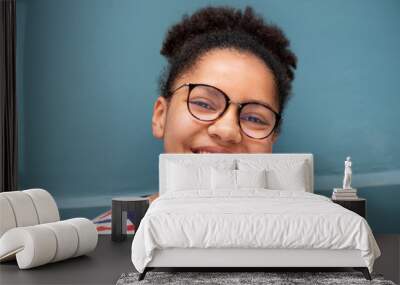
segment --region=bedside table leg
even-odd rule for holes
[[[123,241],[126,237],[126,233],[125,236],[126,230],[126,215],[124,215],[122,208],[122,204],[117,202],[113,201],[112,206],[112,241]],[[125,224],[124,222],[125,219]]]

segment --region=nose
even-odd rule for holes
[[[219,139],[222,143],[237,144],[241,142],[242,138],[240,127],[238,124],[237,111],[237,107],[233,104],[231,104],[223,115],[212,124],[208,128],[208,132],[210,136]]]

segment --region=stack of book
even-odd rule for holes
[[[357,189],[348,189],[334,188],[333,194],[332,195],[332,199],[335,200],[357,200],[358,198],[357,193]]]

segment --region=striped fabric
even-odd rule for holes
[[[96,226],[96,228],[99,234],[111,234],[111,229],[112,229],[111,225],[112,217],[111,210],[109,210],[93,219],[92,221]],[[130,221],[133,220],[133,213],[129,212],[128,213],[127,225],[127,229],[126,231],[128,235],[130,234],[134,234],[135,232],[135,225]]]

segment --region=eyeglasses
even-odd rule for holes
[[[223,91],[213,86],[205,84],[199,84],[187,83],[178,87],[169,93],[172,95],[178,90],[184,87],[188,87],[187,102],[187,107],[190,114],[195,118],[201,121],[207,122],[211,122],[216,120],[223,116],[230,104],[234,104],[238,105],[238,123],[243,133],[251,138],[258,139],[264,139],[271,135],[277,126],[280,119],[280,114],[274,111],[268,106],[258,102],[234,103],[230,99]]]

